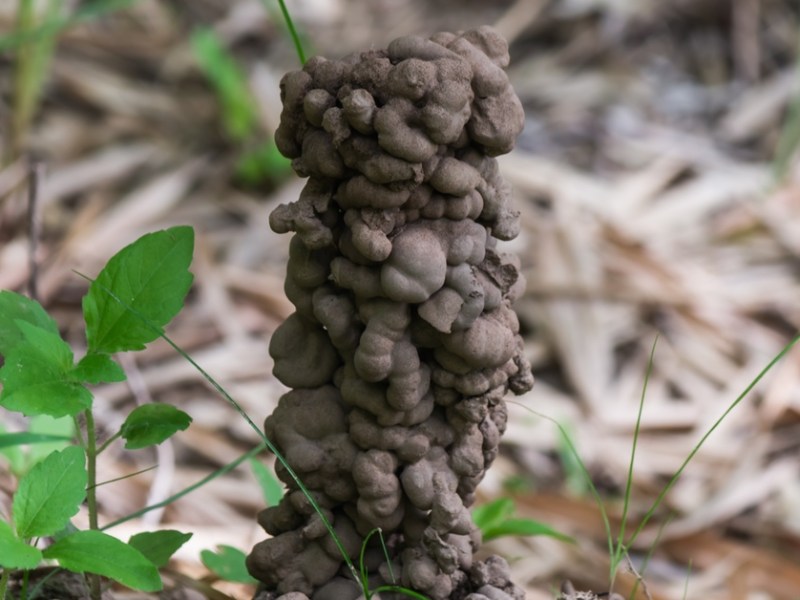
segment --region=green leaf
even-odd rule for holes
[[[75,445],[58,452],[54,452],[34,467],[21,480],[13,501],[13,518],[18,536],[25,539],[37,536],[49,536],[64,528],[71,517],[77,513],[86,493],[87,475],[83,450]]]
[[[39,303],[19,294],[9,291],[0,291],[0,342],[0,355],[7,356],[11,349],[24,339],[23,335],[16,322],[22,321],[58,335],[58,328],[55,322]]]
[[[497,525],[491,527],[483,531],[483,539],[486,541],[503,536],[545,536],[554,538],[569,543],[576,543],[573,538],[554,529],[543,523],[531,519],[523,518],[510,518]]]
[[[137,550],[158,568],[166,566],[172,555],[185,543],[192,537],[193,533],[184,533],[174,530],[162,530],[151,532],[143,532],[135,535],[130,538],[128,544]]]
[[[203,550],[201,553],[201,560],[206,567],[220,578],[226,581],[242,583],[255,583],[256,581],[249,573],[245,565],[246,555],[241,550],[227,545],[219,545],[216,552],[209,550]]]
[[[161,330],[180,310],[193,279],[188,269],[192,259],[194,233],[191,227],[180,226],[145,235],[113,256],[92,284],[83,300],[83,310],[86,323],[89,352],[96,354],[109,354],[119,351],[140,350],[160,335]]]
[[[271,471],[261,462],[251,457],[249,461],[253,473],[260,486],[264,498],[267,506],[275,506],[280,502],[284,494],[283,485]]]
[[[25,339],[16,344],[6,356],[5,363],[0,372],[0,380],[4,385],[0,398],[0,405],[10,410],[29,415],[45,414],[53,417],[72,416],[92,405],[92,394],[68,376],[73,366],[73,355],[69,345],[57,334],[19,319],[14,322]]]
[[[120,430],[122,436],[126,441],[125,448],[130,449],[137,449],[153,445],[159,444],[180,430],[184,430],[188,427],[192,420],[188,414],[168,404],[156,403],[141,405],[133,410],[127,417]]]
[[[124,381],[126,377],[124,370],[108,354],[97,354],[89,353],[81,359],[72,371],[71,375],[75,379],[82,382],[92,384],[107,383]]]
[[[65,537],[42,551],[45,558],[57,560],[63,568],[78,573],[89,572],[108,577],[130,588],[149,592],[161,590],[163,586],[157,569],[154,564],[133,547],[100,531],[92,530],[84,530]]]
[[[511,516],[515,509],[514,501],[509,498],[501,498],[477,507],[472,512],[472,517],[474,522],[485,535],[486,530],[499,525]]]
[[[9,524],[4,521],[0,520],[0,567],[14,569],[34,569],[42,560],[42,554],[40,550],[27,544],[18,538]]]

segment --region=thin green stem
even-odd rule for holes
[[[295,46],[301,65],[306,64],[306,59],[300,38],[296,29],[293,21],[284,1],[285,0],[278,0],[279,5],[288,30]]]
[[[87,461],[87,503],[89,522],[89,528],[92,530],[98,530],[98,517],[96,493],[97,473],[97,450],[95,425],[91,407],[84,411],[86,429],[86,444],[84,448]],[[99,576],[95,574],[88,574],[88,578],[92,600],[101,600],[101,585]]]
[[[382,529],[378,527],[378,532],[380,544],[383,551],[386,562],[388,573],[392,584],[396,584],[396,580],[386,544],[382,533]]]
[[[72,417],[75,432],[75,436],[79,445],[84,448],[86,448],[87,443],[83,435],[81,424],[78,415]]]
[[[89,528],[93,530],[98,530],[98,518],[96,494],[96,481],[97,473],[96,469],[97,455],[95,426],[93,416],[91,409],[86,409],[84,413],[86,428],[86,443],[84,447],[87,461],[87,501],[89,524]]]
[[[5,600],[6,594],[7,589],[10,576],[10,569],[5,567],[2,571],[2,575],[0,575],[0,600]]]
[[[404,587],[393,585],[383,585],[385,586],[380,586],[369,592],[369,597],[385,592],[400,594],[414,598],[417,600],[431,600],[428,597],[413,590]]]
[[[317,513],[326,529],[332,538],[354,578],[358,581],[358,573],[353,562],[335,531],[331,523],[309,489],[305,485],[292,467],[274,444],[246,413],[239,403],[208,373],[168,336],[161,330],[159,335],[177,352],[195,368],[225,400],[229,402],[248,424],[259,436],[267,447],[276,457]]]
[[[368,543],[372,536],[378,529],[371,529],[362,541],[359,557],[359,567],[360,581],[362,588],[362,590],[366,598],[370,598],[369,589],[368,575],[365,560],[365,554]]]
[[[306,61],[306,57],[301,38],[295,26],[284,0],[278,0],[279,9],[287,29],[293,42],[301,64],[304,65]],[[261,0],[261,2],[267,12],[275,19],[274,8],[271,0]]]
[[[29,600],[35,600],[43,590],[45,585],[51,578],[56,576],[56,575],[61,572],[65,570],[58,567],[54,567],[43,577],[41,577],[33,587],[29,597]],[[27,600],[26,596],[20,595],[21,600]]]
[[[112,483],[133,477],[139,475],[157,468],[158,464],[130,473],[123,475],[119,477],[97,483],[95,484],[95,488]]]
[[[645,586],[645,595],[647,591],[644,581],[645,574],[653,555],[661,540],[664,531],[671,521],[671,517],[660,525],[655,539],[651,545],[638,571],[632,568],[631,569],[634,573],[636,577],[635,583],[629,596],[629,600],[634,600],[638,591],[640,585]],[[613,593],[613,583],[608,590]],[[628,560],[630,563],[630,556]]]
[[[640,398],[634,432],[628,469],[619,533],[617,539],[615,554],[612,558],[610,566],[610,581],[612,590],[618,566],[622,559],[621,551],[624,547],[625,534],[632,490],[634,465],[641,427],[641,421],[649,380],[653,371],[654,356],[658,340],[657,335],[651,349]]]
[[[267,446],[263,444],[253,449],[195,483],[185,488],[179,492],[162,501],[139,510],[117,520],[109,523],[100,528],[100,530],[107,530],[126,522],[134,519],[153,510],[166,506],[174,502],[220,476],[232,470],[243,462],[265,450]]]
[[[696,455],[709,437],[738,405],[743,401],[760,381],[789,351],[800,339],[800,335],[797,335],[771,360],[747,386],[744,390],[728,407],[701,438],[666,485],[661,491],[643,518],[639,525],[623,547],[626,552],[630,548],[663,501],[666,496],[678,480],[687,466]]]
[[[107,447],[117,439],[121,437],[122,434],[121,429],[109,438],[99,447],[97,451],[97,455],[101,454],[101,453],[107,449]]]
[[[600,511],[606,534],[609,551],[609,555],[613,557],[615,553],[614,542],[614,537],[612,533],[610,521],[601,496],[596,488],[586,467],[565,428],[555,419],[528,407],[519,402],[512,400],[506,400],[506,403],[516,405],[536,416],[550,422],[556,426],[560,433],[562,440],[571,454],[575,459],[589,486],[590,491]]]
[[[682,598],[682,600],[686,600],[688,597],[688,591],[690,579],[692,571],[692,562],[690,558],[688,566],[684,587]]]

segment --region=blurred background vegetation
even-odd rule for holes
[[[307,55],[340,56],[359,49],[383,46],[399,35],[493,24],[510,40],[510,75],[527,111],[526,127],[513,154],[499,160],[522,212],[523,234],[507,247],[521,255],[529,289],[517,306],[538,386],[521,402],[557,420],[569,431],[613,517],[620,516],[639,398],[651,345],[659,334],[634,471],[632,522],[641,516],[705,430],[800,326],[800,3],[789,0],[288,0]],[[79,349],[79,300],[87,284],[70,269],[94,274],[109,256],[144,232],[184,222],[197,228],[196,283],[189,306],[170,333],[245,406],[257,422],[270,412],[283,389],[271,376],[266,344],[271,332],[292,310],[281,289],[288,240],[269,232],[266,215],[279,203],[295,200],[302,186],[271,141],[280,116],[278,82],[300,63],[275,0],[5,0],[0,13],[0,288],[35,292]],[[645,571],[637,598],[798,599],[800,571],[800,355],[792,351],[708,441],[635,547],[628,570]],[[573,546],[551,538],[500,539],[487,547],[508,557],[531,599],[550,598],[563,579],[599,593],[608,589],[608,551],[597,510],[578,468],[552,424],[513,405],[502,457],[483,486],[483,500],[513,494],[519,515],[540,520],[578,540]],[[153,456],[108,452],[104,472],[120,476],[158,462],[158,469],[99,490],[102,513],[110,521],[198,479],[258,444],[253,434],[186,364],[159,343],[126,366],[132,385],[109,385],[98,392],[100,423],[111,429],[133,404],[151,398],[178,404],[196,419],[192,427]],[[241,468],[128,529],[162,524],[197,533],[179,557],[176,572],[201,576],[200,551],[223,543],[246,551],[261,535],[253,518],[264,502],[250,468]],[[13,481],[0,470],[0,501],[4,510]],[[636,574],[622,573],[616,590],[632,591]],[[0,412],[6,428],[25,426]],[[248,588],[221,588],[245,598]]]

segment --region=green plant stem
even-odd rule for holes
[[[96,470],[97,454],[95,426],[93,416],[90,408],[84,411],[86,427],[86,443],[84,447],[87,460],[87,502],[89,522],[89,529],[98,530],[98,520],[96,494],[96,480],[97,474]]]
[[[133,477],[138,475],[152,470],[157,468],[158,464],[130,473],[108,480],[103,481],[95,484],[95,488],[112,483]]]
[[[631,567],[631,571],[636,575],[636,580],[629,596],[629,600],[635,600],[640,584],[644,587],[645,594],[648,595],[644,579],[645,574],[656,548],[660,543],[664,531],[672,520],[672,516],[660,525],[655,539],[644,558],[638,572]],[[608,591],[613,592],[613,582]],[[628,559],[630,563],[630,557]]]
[[[38,580],[36,584],[33,588],[29,597],[25,595],[20,594],[20,598],[23,600],[33,600],[38,597],[39,594],[49,580],[51,578],[55,576],[64,570],[60,568],[56,567],[51,570],[43,577]],[[27,587],[27,583],[28,582],[24,581],[24,586]]]
[[[301,38],[294,24],[284,0],[278,0],[278,4],[286,27],[295,46],[296,51],[302,66],[306,63],[306,56],[303,47]],[[261,0],[261,2],[267,12],[274,18],[274,9],[271,0]]]
[[[682,598],[682,600],[686,600],[688,597],[688,593],[689,583],[692,571],[692,560],[690,559],[689,561],[686,578],[684,584],[684,588]]]
[[[84,447],[87,460],[87,502],[90,530],[98,530],[98,518],[96,492],[97,474],[96,468],[97,464],[97,451],[95,425],[91,408],[84,411],[86,426],[86,443]],[[99,575],[89,574],[88,577],[92,600],[101,600],[101,587]]]
[[[370,598],[376,594],[379,594],[383,592],[394,593],[408,596],[416,599],[417,600],[430,600],[428,597],[413,590],[404,587],[393,585],[384,585],[369,591],[367,598]]]
[[[353,577],[358,581],[359,576],[355,566],[334,529],[330,521],[321,508],[312,494],[279,450],[258,426],[252,420],[237,401],[208,373],[184,350],[162,331],[159,330],[160,337],[164,340],[199,372],[226,401],[228,401],[262,440],[269,450],[273,453],[312,506],[336,545]],[[138,313],[141,318],[145,318]]]
[[[624,547],[626,528],[632,490],[635,458],[641,427],[641,420],[649,381],[652,374],[655,352],[658,340],[657,335],[651,348],[641,393],[635,425],[627,476],[620,526],[616,544],[616,553],[611,557],[610,566],[610,589],[613,590],[615,580],[618,567],[622,559],[621,551]]]
[[[22,583],[19,597],[24,600],[27,599],[28,593],[27,595],[29,581],[30,571],[28,570],[23,571]]]
[[[101,454],[105,450],[106,450],[109,445],[121,437],[122,433],[123,432],[119,431],[108,439],[99,447],[97,451],[97,455]]]
[[[2,571],[2,575],[0,575],[0,600],[5,600],[7,588],[10,576],[10,569],[4,568]]]
[[[294,43],[301,65],[306,64],[306,59],[303,47],[301,41],[290,14],[287,8],[284,0],[278,0],[279,5],[291,37]]]
[[[199,488],[216,478],[232,470],[246,460],[257,455],[268,447],[264,443],[255,448],[200,480],[166,499],[158,503],[146,507],[117,520],[109,523],[99,529],[102,531],[109,529],[138,517],[148,512],[168,505]]]
[[[744,399],[760,381],[789,351],[800,339],[800,335],[797,335],[771,360],[747,386],[705,433],[691,451],[678,469],[661,491],[647,512],[634,532],[622,548],[624,552],[628,551],[660,505],[668,493],[679,479],[685,469],[711,435],[728,416]]]

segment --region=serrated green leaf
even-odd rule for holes
[[[53,417],[72,416],[92,405],[92,394],[68,376],[73,367],[73,354],[69,346],[59,335],[21,320],[15,320],[16,325],[25,339],[16,344],[6,356],[4,365],[0,371],[0,380],[4,384],[0,399],[0,404],[8,409],[28,415],[48,415]]]
[[[125,449],[137,449],[161,443],[180,430],[184,430],[188,427],[192,420],[188,414],[168,404],[156,403],[151,403],[137,407],[128,416],[120,429],[122,437],[126,440]]]
[[[192,537],[193,533],[184,533],[174,530],[161,530],[152,532],[143,532],[135,535],[130,538],[128,543],[159,568],[166,566],[169,560],[178,549]]]
[[[78,381],[91,384],[108,383],[124,381],[126,377],[125,373],[121,366],[116,362],[107,354],[96,354],[90,353],[83,357],[74,368],[71,373],[71,376]]]
[[[252,471],[262,491],[263,496],[267,506],[276,506],[281,500],[284,494],[283,485],[271,471],[263,463],[252,457],[249,461]]]
[[[42,554],[40,550],[27,544],[18,538],[9,524],[4,521],[0,521],[0,567],[12,569],[34,569],[42,560]]]
[[[58,335],[58,328],[55,322],[38,302],[16,293],[9,291],[0,291],[0,331],[0,355],[6,356],[15,345],[24,339],[23,335],[16,322],[22,321]]]
[[[216,552],[209,550],[203,550],[201,553],[201,560],[207,568],[221,579],[228,581],[242,583],[255,583],[256,581],[249,573],[245,565],[246,555],[241,550],[227,545],[219,545]]]
[[[514,502],[509,498],[501,498],[476,507],[472,512],[472,517],[474,522],[485,535],[486,530],[496,527],[512,515],[515,509]]]
[[[57,560],[61,567],[77,573],[89,572],[108,577],[130,588],[148,592],[159,591],[163,586],[158,571],[154,564],[133,547],[100,531],[92,530],[84,530],[65,537],[42,551],[45,558]]]
[[[573,538],[556,530],[545,524],[531,519],[523,518],[509,518],[499,524],[482,531],[484,541],[486,541],[504,536],[545,536],[554,538],[569,543],[576,543]]]
[[[77,513],[86,493],[87,475],[83,450],[75,445],[58,452],[54,452],[34,467],[21,480],[13,501],[13,519],[17,534],[22,539],[51,535],[65,527],[71,517]]]
[[[180,310],[193,279],[188,269],[192,259],[194,233],[191,227],[180,226],[145,235],[113,256],[93,283],[83,301],[83,308],[89,351],[96,354],[111,354],[118,351],[139,350],[159,336],[160,331]]]

